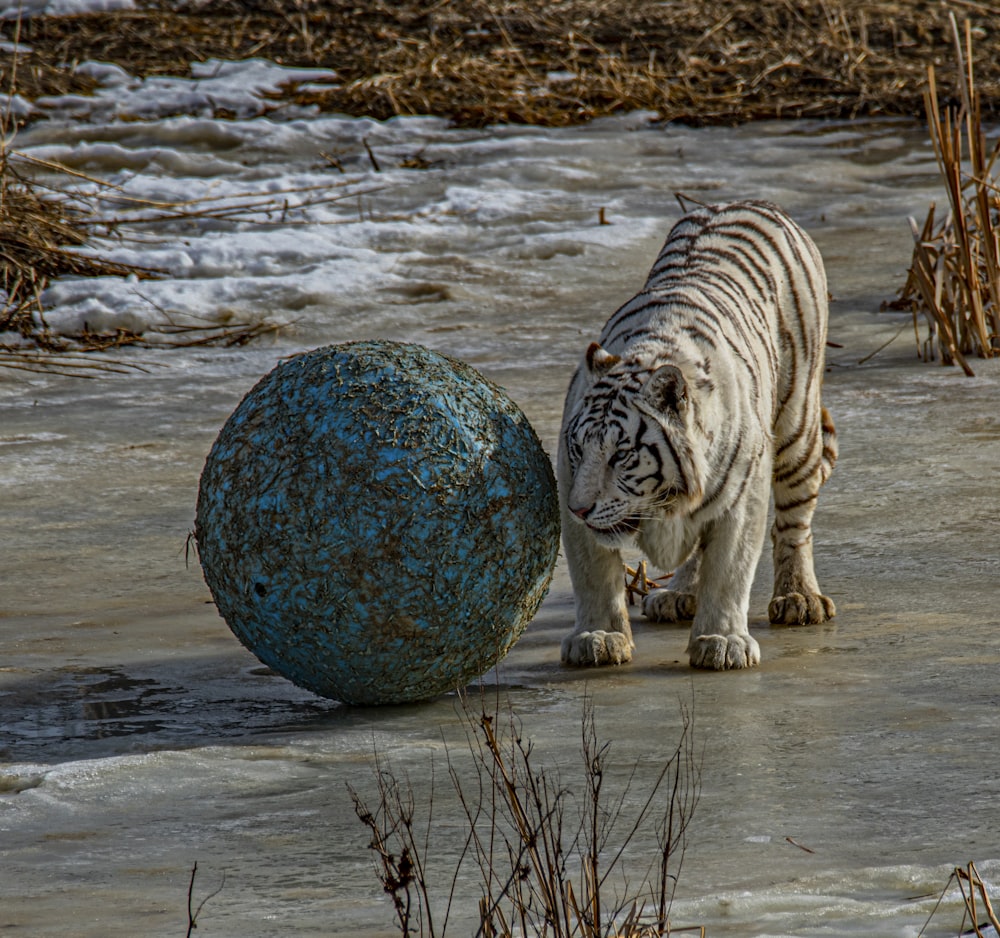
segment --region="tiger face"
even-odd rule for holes
[[[689,423],[692,407],[688,385],[681,370],[673,364],[649,365],[637,360],[625,361],[608,353],[595,342],[587,351],[586,362],[592,383],[567,423],[565,433],[566,452],[572,481],[567,500],[568,514],[587,527],[597,540],[609,547],[625,546],[637,535],[644,521],[689,510],[700,499],[703,487],[692,445]]]

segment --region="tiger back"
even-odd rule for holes
[[[775,520],[771,530],[775,577],[768,617],[776,624],[821,623],[836,614],[833,602],[821,593],[814,572],[811,523],[819,488],[829,476],[837,456],[835,428],[820,400],[828,315],[826,278],[820,254],[809,236],[775,204],[746,201],[694,209],[674,225],[641,291],[612,315],[574,373],[565,404],[558,460],[565,551],[575,595],[576,625],[562,643],[562,659],[573,666],[628,662],[634,648],[622,577],[623,550],[639,549],[660,569],[675,571],[669,589],[655,590],[644,599],[643,614],[655,621],[692,621],[688,650],[693,666],[720,669],[758,665],[760,650],[747,625],[750,589],[766,535],[768,504],[773,492]]]

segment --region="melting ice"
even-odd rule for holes
[[[1000,724],[996,470],[1000,369],[978,361],[976,379],[916,360],[911,329],[873,356],[908,320],[876,310],[904,281],[911,244],[906,218],[940,196],[923,130],[910,122],[758,124],[732,129],[660,127],[643,113],[560,131],[515,127],[455,131],[440,119],[354,120],[266,102],[258,94],[285,81],[332,80],[255,61],[200,65],[186,78],[137,80],[112,67],[84,65],[103,82],[97,96],[39,102],[48,115],[12,142],[19,151],[109,182],[132,201],[104,199],[109,222],[167,203],[230,205],[264,194],[267,206],[238,218],[182,217],[153,229],[122,220],[94,249],[117,260],[165,269],[162,280],[61,280],[45,293],[53,327],[134,328],[170,321],[281,323],[277,338],[245,348],[118,353],[135,372],[86,382],[10,371],[0,374],[4,568],[0,610],[0,924],[34,936],[177,935],[186,924],[186,889],[195,860],[203,896],[225,883],[201,913],[205,933],[234,936],[391,934],[393,909],[379,887],[344,784],[372,793],[374,750],[412,780],[419,804],[436,804],[432,840],[443,895],[459,826],[448,803],[447,752],[460,762],[466,736],[453,697],[410,708],[351,710],[301,691],[259,666],[215,615],[195,562],[184,558],[199,471],[215,433],[249,387],[282,357],[314,345],[372,336],[417,341],[469,361],[510,390],[553,453],[564,388],[577,359],[609,313],[636,290],[678,210],[675,191],[711,201],[748,196],[779,201],[813,234],[826,258],[834,301],[826,395],[841,437],[841,462],[821,497],[816,527],[817,572],[840,612],[826,627],[774,630],[766,625],[769,565],[763,561],[751,606],[764,665],[749,674],[694,674],[685,667],[684,632],[637,622],[635,664],[594,674],[559,667],[558,640],[571,623],[571,592],[562,564],[541,614],[485,686],[500,686],[534,738],[539,759],[575,785],[582,698],[589,693],[620,773],[639,760],[639,784],[675,745],[681,700],[692,706],[703,784],[674,907],[673,926],[704,924],[710,936],[918,935],[954,867],[974,860],[991,883],[1000,879],[1000,783],[993,768]],[[961,900],[953,886],[925,934],[955,934],[961,921]],[[471,934],[478,886],[462,878],[451,929]],[[634,878],[647,868],[649,839],[641,833],[627,858]]]

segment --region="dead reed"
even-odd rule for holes
[[[102,354],[122,348],[157,349],[203,346],[239,346],[281,329],[282,323],[271,321],[221,323],[177,317],[146,300],[156,310],[157,322],[141,332],[122,328],[101,332],[85,327],[77,333],[53,331],[46,320],[43,292],[51,281],[64,277],[134,277],[142,281],[162,277],[166,271],[113,261],[100,255],[112,237],[117,242],[169,239],[178,227],[192,224],[282,226],[311,223],[309,209],[370,194],[378,188],[345,181],[276,191],[235,193],[224,197],[210,196],[185,202],[155,202],[134,198],[109,182],[11,150],[0,142],[0,333],[11,337],[0,344],[0,368],[82,377],[149,369],[149,363]]]
[[[47,348],[50,344],[45,334],[44,317],[40,295],[52,278],[60,276],[155,276],[157,272],[81,254],[72,250],[85,244],[89,237],[86,217],[71,200],[43,190],[18,168],[16,156],[4,147],[0,147],[0,332],[17,332],[21,337],[33,339],[39,347]]]
[[[647,571],[647,561],[641,560],[634,569],[626,564],[624,568],[626,597],[629,605],[633,605],[654,590],[664,588],[667,582],[674,574],[669,573],[653,578],[649,577]]]
[[[974,863],[970,862],[966,868],[957,867],[954,872],[955,877],[959,885],[971,926],[977,938],[984,938],[982,930],[985,926],[980,923],[981,916],[985,915],[988,922],[995,934],[1000,934],[1000,921],[992,906],[985,884],[979,875]],[[977,905],[977,900],[981,905],[981,913]]]
[[[959,104],[941,106],[934,66],[929,66],[924,102],[932,144],[948,200],[948,210],[941,219],[933,202],[922,226],[910,218],[915,244],[908,278],[892,308],[912,308],[918,351],[923,361],[938,358],[945,364],[958,364],[968,376],[974,375],[968,357],[992,358],[1000,352],[1000,181],[994,173],[1000,140],[990,150],[982,126],[982,101],[974,79],[971,28],[966,20],[963,44],[953,17],[954,49],[961,95]],[[917,316],[922,312],[927,324],[927,338],[920,339]]]
[[[917,937],[921,938],[940,907],[953,881],[957,883],[962,897],[965,910],[965,917],[959,927],[961,935],[974,935],[978,938],[984,938],[992,928],[992,935],[1000,934],[1000,920],[993,908],[986,887],[977,870],[974,862],[970,862],[967,867],[956,867],[952,873],[931,913]]]
[[[691,820],[699,795],[700,770],[695,757],[690,716],[683,706],[681,739],[655,772],[647,794],[636,799],[631,790],[639,766],[627,774],[623,789],[611,795],[606,788],[611,775],[610,744],[598,741],[590,700],[584,706],[581,739],[582,773],[570,788],[555,770],[537,765],[534,749],[512,711],[502,719],[499,709],[474,716],[466,709],[474,771],[471,782],[463,781],[449,754],[449,774],[466,822],[464,846],[446,898],[443,916],[436,920],[428,874],[429,838],[417,829],[413,791],[396,777],[376,753],[377,806],[370,808],[355,790],[350,789],[358,817],[369,830],[379,880],[392,899],[400,935],[444,936],[461,866],[471,859],[481,885],[478,935],[484,938],[512,938],[516,935],[543,938],[650,938],[704,929],[671,927],[669,915]],[[654,834],[657,851],[637,886],[624,868],[625,853],[640,831]]]
[[[30,100],[59,91],[74,77],[69,64],[93,59],[116,62],[135,75],[187,75],[190,62],[262,56],[282,64],[335,69],[339,81],[326,89],[288,88],[276,95],[275,108],[288,99],[315,104],[324,110],[383,119],[402,114],[436,114],[463,126],[510,122],[559,126],[635,109],[653,110],[663,119],[697,123],[735,123],[757,118],[918,115],[927,64],[949,53],[948,9],[959,8],[982,29],[984,110],[997,114],[1000,103],[1000,34],[993,28],[998,4],[968,0],[771,0],[729,0],[723,5],[690,0],[392,0],[297,0],[293,8],[280,0],[217,0],[213,3],[148,0],[139,9],[71,17],[34,17],[23,21],[23,41],[31,50],[18,72],[17,91]]]

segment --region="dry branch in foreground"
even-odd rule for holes
[[[653,772],[649,790],[642,795],[632,790],[639,766],[634,766],[617,792],[608,791],[613,775],[609,744],[598,741],[591,701],[584,706],[581,744],[582,772],[571,790],[557,770],[538,766],[534,748],[512,711],[502,720],[500,712],[466,713],[474,769],[471,782],[463,781],[449,755],[449,773],[467,824],[459,866],[471,858],[478,871],[481,891],[478,935],[490,938],[536,935],[540,938],[655,938],[703,928],[672,928],[669,916],[692,817],[700,791],[700,768],[695,756],[690,715],[682,705],[681,739]],[[379,880],[392,899],[400,934],[431,938],[445,934],[459,870],[455,871],[442,915],[431,907],[434,891],[427,877],[429,841],[417,828],[413,790],[400,782],[376,751],[377,802],[372,808],[348,785],[357,815],[369,832]],[[656,843],[652,855],[640,860],[635,840],[642,831]],[[632,882],[629,875],[638,864],[640,873]]]

